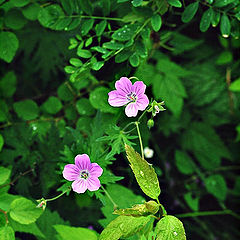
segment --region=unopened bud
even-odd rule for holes
[[[154,126],[154,120],[153,119],[149,119],[147,123],[147,125],[149,129]]]
[[[38,200],[36,200],[39,204],[35,207],[39,208],[43,208],[41,209],[45,210],[47,202],[44,198],[42,198]]]

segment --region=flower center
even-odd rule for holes
[[[90,176],[89,175],[88,171],[84,170],[80,173],[80,178],[86,179]]]
[[[127,100],[130,102],[136,102],[137,98],[136,94],[133,92],[131,92],[131,93],[127,95]]]

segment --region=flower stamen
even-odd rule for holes
[[[89,173],[85,170],[83,170],[80,174],[80,178],[87,179],[88,179],[89,175]]]
[[[136,102],[137,100],[137,96],[134,92],[130,92],[132,93],[127,94],[127,100],[130,102]]]

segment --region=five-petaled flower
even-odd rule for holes
[[[75,164],[67,164],[64,168],[63,173],[63,177],[68,180],[70,181],[74,181],[72,184],[72,188],[74,192],[80,193],[84,193],[87,189],[91,191],[95,191],[98,190],[101,185],[98,176],[99,178],[102,174],[103,170],[97,163],[91,163],[89,157],[86,153],[81,155],[77,155],[75,158]]]
[[[118,107],[126,105],[125,112],[128,117],[134,117],[138,114],[138,110],[144,111],[148,105],[149,103],[148,97],[143,93],[145,93],[146,85],[141,81],[136,81],[133,85],[131,82],[127,77],[123,77],[119,79],[121,80],[116,81],[115,85],[116,89],[108,93],[109,99],[108,97],[108,101],[111,106]]]

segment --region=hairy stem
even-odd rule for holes
[[[114,201],[105,188],[101,185],[101,187],[106,195],[112,203],[115,210],[116,209],[118,208],[118,206]]]
[[[140,132],[139,127],[139,122],[135,122],[135,124],[136,126],[139,139],[141,151],[142,157],[144,160],[144,154],[142,141]]]

